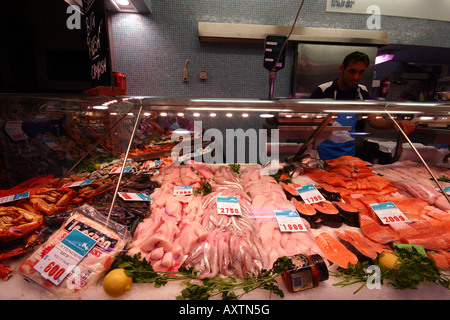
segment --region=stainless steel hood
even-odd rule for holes
[[[339,67],[346,55],[354,51],[360,51],[366,53],[370,59],[370,64],[359,83],[367,87],[370,94],[371,92],[372,83],[375,64],[375,58],[379,47],[373,46],[343,45],[324,43],[299,43],[297,47],[294,71],[293,88],[293,92],[292,96],[296,98],[309,98],[312,92],[317,86],[326,82],[339,78]]]
[[[198,36],[201,41],[217,41],[224,42],[228,41],[241,42],[246,42],[263,41],[267,35],[282,35],[286,36],[290,33],[291,26],[264,25],[246,24],[213,23],[211,22],[198,22]],[[389,42],[387,33],[383,31],[343,29],[303,27],[295,27],[289,39],[290,41],[335,43],[380,46],[387,45]]]

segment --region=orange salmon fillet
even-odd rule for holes
[[[334,237],[326,232],[323,232],[318,235],[315,238],[318,245],[327,259],[332,262],[337,264],[343,268],[347,268],[349,263],[356,264],[358,260],[355,254],[350,251],[340,242]]]

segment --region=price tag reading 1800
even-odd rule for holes
[[[297,188],[297,190],[304,201],[305,203],[310,204],[320,202],[326,200],[313,184],[309,184],[311,185],[308,185]]]
[[[409,222],[409,219],[398,209],[394,203],[390,202],[384,202],[386,203],[382,203],[370,204],[371,207],[382,222],[383,224],[387,224],[403,222]]]
[[[279,225],[280,231],[285,232],[305,232],[308,230],[307,229],[303,223],[303,222],[298,213],[296,210],[276,210],[275,213],[277,221]]]
[[[227,197],[218,197],[216,198],[217,202],[217,206],[218,214],[233,215],[241,215],[241,210],[239,202],[237,197],[231,196]]]

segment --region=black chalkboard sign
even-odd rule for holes
[[[112,77],[110,51],[106,8],[105,4],[105,0],[83,0],[83,16],[84,20],[82,24],[86,35],[86,42],[88,49],[90,62],[89,65],[91,78],[93,82],[93,87],[102,86],[112,86]]]

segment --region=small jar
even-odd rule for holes
[[[287,270],[282,274],[282,278],[287,288],[288,292],[292,293],[316,287],[319,285],[319,282],[327,280],[329,276],[328,270],[325,262],[320,255],[316,254],[310,256],[302,254],[298,254],[293,256],[289,257],[293,265],[292,267]]]

